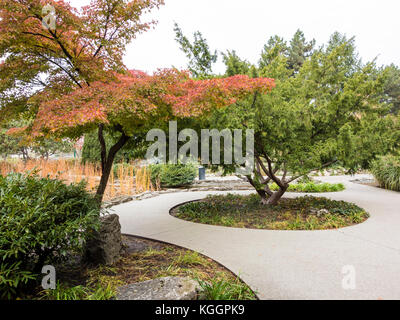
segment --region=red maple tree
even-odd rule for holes
[[[78,10],[63,1],[45,1],[54,6],[57,17],[55,30],[42,27],[42,9],[45,2],[38,0],[3,0],[0,4],[0,56],[5,60],[0,66],[1,119],[9,119],[22,112],[35,116],[33,125],[27,129],[33,138],[45,135],[76,138],[97,128],[101,151],[102,176],[97,192],[99,203],[103,197],[115,156],[120,149],[139,131],[149,130],[154,123],[173,119],[200,115],[215,108],[227,106],[256,92],[266,93],[274,86],[273,79],[241,76],[220,79],[196,80],[191,79],[189,73],[172,69],[160,70],[152,75],[137,71],[128,71],[122,61],[125,47],[138,33],[148,30],[154,22],[142,23],[140,18],[143,13],[163,4],[163,0],[93,0],[90,5]],[[119,141],[108,149],[104,137],[105,130],[119,134]]]

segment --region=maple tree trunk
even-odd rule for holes
[[[97,200],[100,207],[103,200],[105,191],[107,186],[110,175],[113,165],[115,157],[119,150],[129,141],[130,137],[125,135],[125,134],[122,130],[122,135],[116,144],[111,147],[107,154],[107,149],[105,141],[103,132],[104,128],[103,125],[99,125],[98,134],[99,141],[101,146],[101,161],[102,173],[100,181],[96,194]]]
[[[113,159],[110,161],[112,161],[110,167],[108,164],[103,170],[102,168],[102,173],[100,183],[97,190],[96,195],[99,205],[101,205],[108,182],[111,171]]]

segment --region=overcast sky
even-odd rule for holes
[[[125,62],[130,69],[137,69],[151,72],[158,68],[171,67],[186,68],[187,61],[174,39],[173,25],[176,21],[186,35],[190,36],[198,29],[208,41],[211,49],[221,51],[236,50],[239,56],[254,63],[258,61],[261,50],[270,36],[277,34],[289,40],[299,27],[304,33],[307,39],[316,39],[318,45],[324,44],[335,30],[350,36],[355,36],[358,50],[364,61],[371,60],[378,56],[378,64],[387,64],[394,63],[400,66],[400,0],[302,0],[248,0],[244,1],[234,0],[165,0],[165,6],[153,11],[148,18],[160,21],[155,29],[142,34],[128,47]],[[224,68],[220,57],[214,71],[223,72]],[[71,4],[84,4],[86,0],[71,0]]]

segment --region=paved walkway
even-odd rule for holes
[[[216,260],[240,276],[251,288],[257,292],[260,299],[400,299],[400,193],[393,192],[350,182],[355,177],[324,177],[323,181],[334,182],[344,182],[347,188],[345,192],[323,194],[328,198],[353,202],[367,210],[372,215],[365,223],[337,230],[321,231],[279,231],[238,229],[197,224],[180,220],[169,215],[169,209],[180,203],[205,197],[209,192],[186,192],[162,195],[156,198],[128,203],[114,207],[114,212],[119,215],[123,233],[145,237],[174,244],[200,252]],[[348,270],[343,266],[354,266],[356,289],[343,289],[342,284]],[[243,194],[249,192],[235,192]]]

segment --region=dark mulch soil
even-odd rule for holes
[[[123,241],[125,249],[125,253],[129,255],[129,254],[142,252],[151,249],[160,250],[164,247],[163,246],[162,244],[157,242],[139,238],[134,237],[130,236],[123,236]]]

